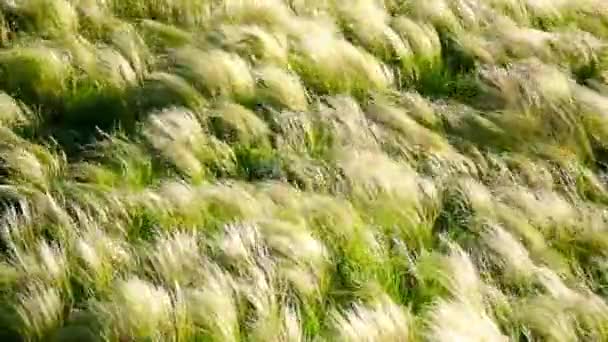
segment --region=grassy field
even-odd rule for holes
[[[608,3],[604,0],[0,0],[0,341],[338,341],[385,342],[608,341]]]

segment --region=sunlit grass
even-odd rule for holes
[[[355,0],[40,0],[22,1],[0,0],[0,339],[10,341],[510,341],[603,341],[608,339],[608,210],[608,7],[600,0]]]

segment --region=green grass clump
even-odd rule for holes
[[[504,0],[289,0],[42,0],[20,1],[0,0],[0,339],[8,341],[552,341],[608,341],[608,183],[608,9],[602,0],[560,1]]]

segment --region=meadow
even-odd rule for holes
[[[301,341],[396,342],[608,341],[608,3],[604,0],[0,0],[0,341],[124,341],[297,342]]]

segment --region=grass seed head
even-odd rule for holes
[[[440,342],[449,341],[481,341],[504,342],[508,341],[507,337],[502,334],[498,326],[489,315],[482,310],[457,301],[448,301],[440,300],[434,306],[429,315],[429,321],[428,340]]]
[[[160,338],[165,330],[171,325],[171,316],[173,311],[172,302],[169,294],[164,288],[156,286],[146,281],[136,277],[118,281],[115,288],[112,292],[108,302],[102,304],[102,310],[108,315],[109,321],[109,328],[117,334],[119,338]]]
[[[409,312],[404,308],[396,304],[387,296],[384,295],[367,305],[358,303],[354,305],[352,309],[342,313],[334,311],[331,315],[331,320],[337,339],[341,341],[376,341],[380,340],[385,341],[409,341],[412,336],[412,322]]]
[[[40,283],[30,284],[24,292],[19,295],[16,310],[20,319],[21,329],[24,336],[31,339],[42,339],[53,331],[61,326],[63,320],[64,302],[59,290],[53,287],[47,287]]]

